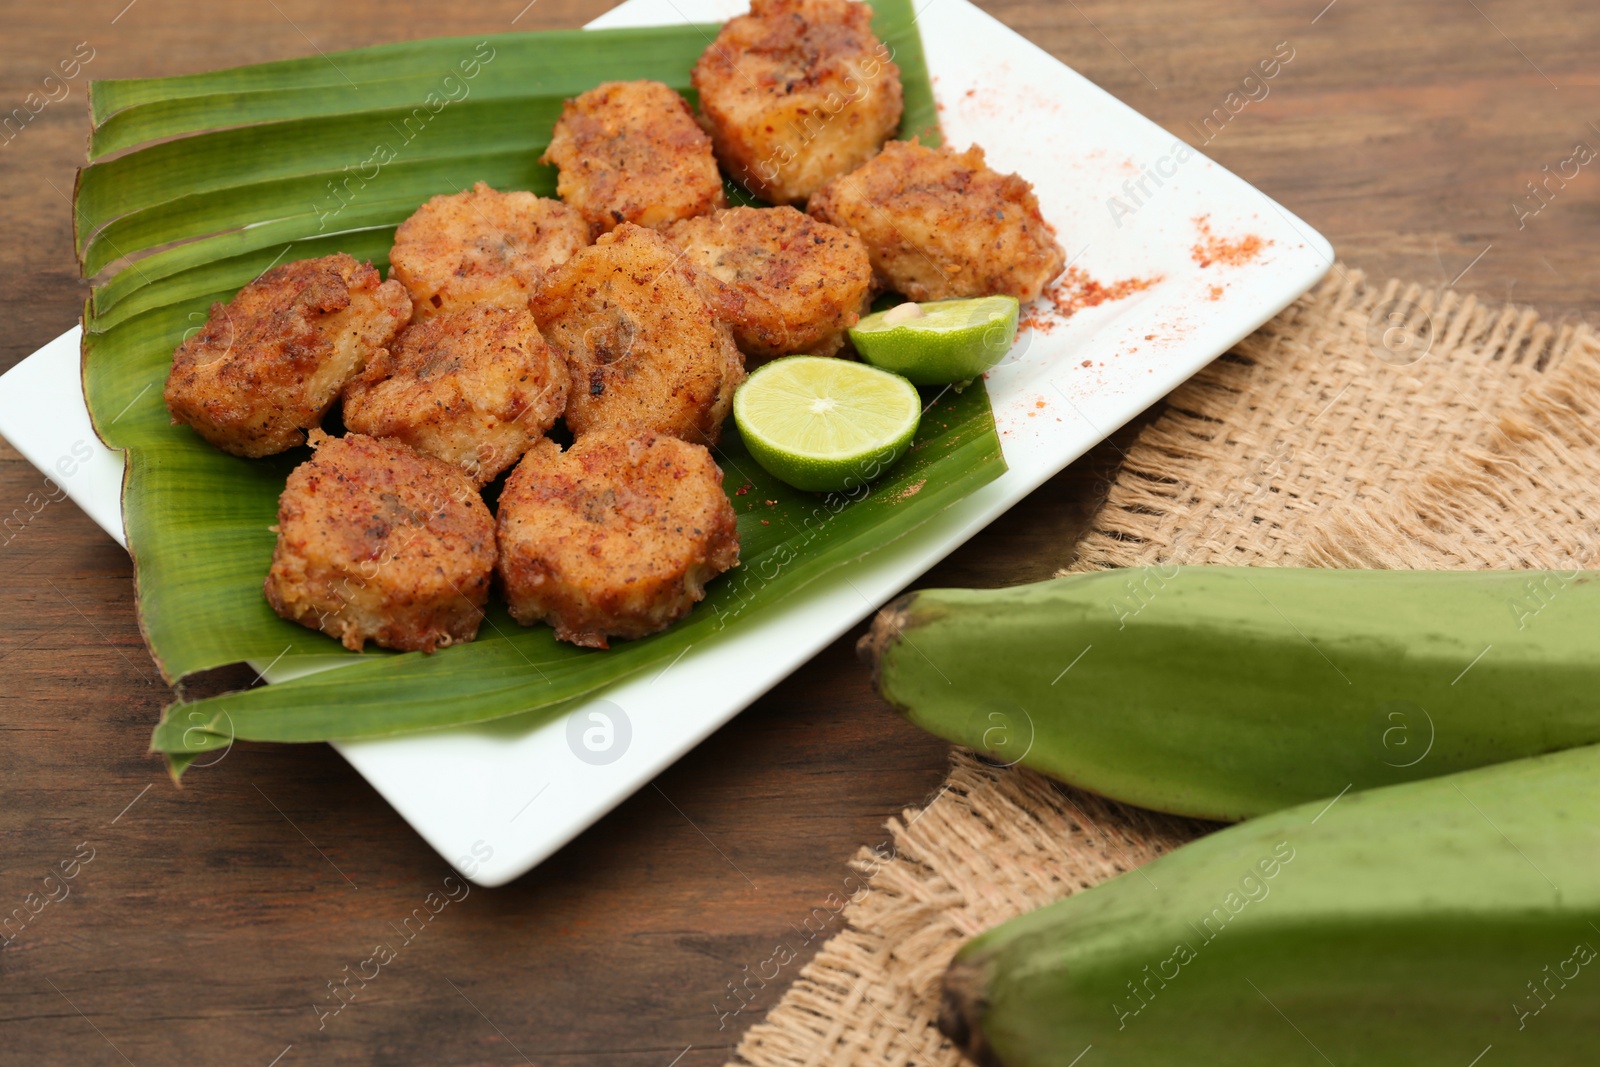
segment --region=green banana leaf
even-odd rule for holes
[[[701,645],[840,565],[881,548],[1002,473],[1005,466],[983,386],[932,396],[914,450],[886,477],[860,493],[825,497],[793,490],[771,478],[749,457],[730,422],[716,455],[740,518],[741,567],[716,582],[694,613],[664,633],[597,652],[556,642],[549,628],[523,628],[492,606],[476,641],[431,654],[349,653],[330,638],[276,617],[260,592],[273,549],[277,496],[306,449],[252,461],[223,454],[169,420],[160,395],[174,347],[205,320],[209,308],[276,263],[344,251],[385,269],[394,228],[428,198],[479,182],[553,195],[554,171],[537,162],[564,99],[608,79],[656,78],[691,96],[688,74],[716,26],[498,35],[415,42],[174,78],[101,82],[92,86],[90,162],[78,175],[73,218],[81,268],[96,281],[84,313],[84,390],[98,434],[128,456],[122,508],[136,571],[140,622],[155,661],[170,684],[201,671],[244,661],[309,670],[338,663],[342,669],[169,707],[152,741],[179,772],[195,755],[235,740],[310,741],[378,736],[526,715],[550,715],[587,693]],[[906,102],[902,134],[937,141],[937,115],[909,0],[878,0],[874,23],[902,70]]]

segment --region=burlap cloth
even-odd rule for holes
[[[1594,567],[1600,538],[1600,345],[1587,327],[1546,325],[1534,311],[1391,282],[1380,289],[1340,266],[1320,285],[1170,396],[1165,412],[1138,436],[1069,571],[1179,563],[1451,568]],[[934,1027],[940,978],[953,953],[971,935],[1133,868],[1212,828],[1204,823],[1151,814],[1057,785],[1027,770],[996,768],[958,749],[946,782],[927,804],[888,822],[896,852],[889,863],[864,848],[852,863],[875,873],[843,913],[848,926],[826,943],[764,1019],[747,1030],[734,1062],[763,1067],[828,1064],[955,1065],[963,1061]]]

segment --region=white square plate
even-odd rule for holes
[[[894,544],[694,647],[666,670],[620,683],[567,718],[538,727],[486,726],[335,746],[435,849],[479,885],[501,885],[532,868],[1023,497],[1271,317],[1315,283],[1333,263],[1330,243],[1254,187],[1194,152],[1158,127],[964,0],[927,0],[918,19],[949,145],[983,144],[993,167],[1028,177],[1075,264],[1100,281],[1160,278],[1146,289],[1023,334],[1012,357],[989,376],[988,387],[1009,471]],[[42,348],[0,379],[0,432],[120,543],[125,543],[120,507],[123,455],[103,448],[90,426],[81,391],[77,328]],[[631,0],[590,24],[599,27],[721,21],[745,10],[745,0]],[[1248,263],[1202,265],[1191,253],[1202,217],[1219,237],[1259,236],[1266,244]],[[1148,167],[1161,175],[1137,188]],[[1113,210],[1112,197],[1134,211]]]

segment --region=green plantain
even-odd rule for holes
[[[1286,809],[1204,837],[1133,872],[1002,925],[966,944],[946,974],[940,1028],[979,1063],[1021,1067],[1084,1065],[1279,1067],[1330,1063],[1345,1067],[1455,1067],[1536,1064],[1552,1067],[1595,1063],[1600,1007],[1600,747],[1586,747]]]
[[[882,613],[863,647],[873,656],[878,690],[913,722],[943,737],[1116,799],[1179,814],[1234,821],[1337,793],[1438,775],[1600,741],[1600,573],[1343,571],[1281,568],[1174,567],[1094,572],[999,591],[929,590],[908,595]]]

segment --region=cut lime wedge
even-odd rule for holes
[[[907,303],[863,317],[848,333],[854,346],[864,361],[904,376],[916,384],[930,385],[966,382],[981,375],[1000,362],[1013,345],[1018,328],[1019,302],[1012,296],[995,296],[921,303]]]
[[[903,377],[847,360],[823,357],[795,356],[775,360],[754,371],[736,393],[733,406],[734,419],[751,455],[773,476],[797,488],[817,492],[841,492],[863,486],[885,473],[908,450],[919,424],[921,400],[914,386]]]

